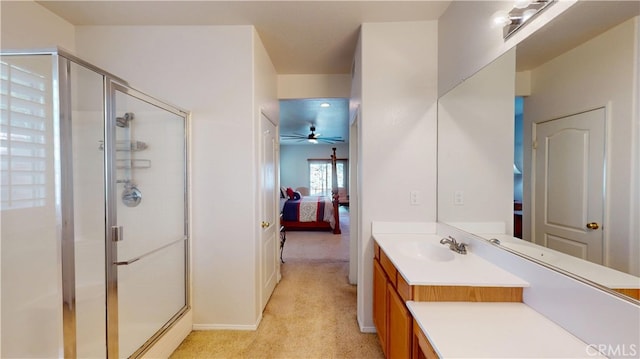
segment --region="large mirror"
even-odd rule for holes
[[[640,3],[628,1],[613,2],[580,1],[496,60],[440,98],[438,106],[438,220],[484,237],[498,239],[503,246],[636,299],[640,298],[640,236],[639,224],[640,160],[639,98]]]

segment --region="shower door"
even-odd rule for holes
[[[143,352],[146,345],[162,333],[173,319],[187,309],[187,234],[186,157],[185,138],[186,114],[176,110],[141,93],[114,82],[107,82],[107,94],[113,99],[107,109],[107,118],[105,147],[109,147],[107,161],[107,195],[109,203],[107,218],[107,264],[107,306],[108,358],[137,356]]]

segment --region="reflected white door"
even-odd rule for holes
[[[534,195],[534,228],[533,238],[536,243],[577,257],[601,264],[603,260],[603,227],[605,131],[605,108],[599,108],[594,110],[569,116],[559,119],[537,124],[534,130],[536,134],[534,156],[535,176],[533,185]]]
[[[278,265],[277,256],[278,242],[276,238],[279,232],[277,228],[279,222],[276,217],[276,148],[275,133],[276,135],[276,127],[262,112],[260,121],[261,131],[261,182],[260,186],[262,203],[261,210],[261,281],[261,308],[264,309],[274,289],[277,282]]]

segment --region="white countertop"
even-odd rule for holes
[[[418,302],[408,301],[407,305],[414,318],[440,358],[604,358],[591,346],[577,338],[553,322],[522,303],[434,302]]]
[[[489,287],[528,287],[529,283],[474,254],[472,246],[467,248],[468,253],[464,255],[453,252],[445,245],[438,243],[442,237],[435,234],[424,234],[406,233],[402,234],[374,233],[373,237],[409,285],[447,285]]]
[[[486,239],[495,238],[501,240],[501,246],[505,247],[526,255],[577,275],[604,286],[615,289],[623,288],[626,289],[636,289],[640,288],[640,278],[632,275],[585,260],[548,248],[504,234],[479,234]]]

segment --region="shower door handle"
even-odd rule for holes
[[[119,261],[113,262],[114,265],[119,266],[125,265],[129,265],[139,260],[156,253],[175,244],[186,241],[188,237],[184,237],[184,238],[173,241],[139,256],[125,261]]]
[[[123,227],[121,226],[113,226],[111,227],[112,235],[112,241],[117,242],[119,242],[123,240],[124,239],[123,234]]]

